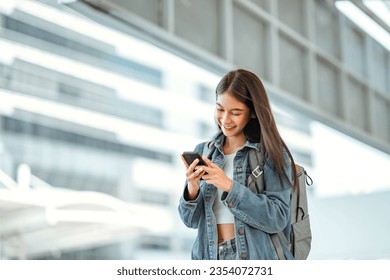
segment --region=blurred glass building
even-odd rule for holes
[[[214,90],[222,74],[221,70],[207,70],[156,46],[105,24],[94,22],[77,11],[54,1],[26,1],[1,2],[0,10],[0,258],[5,259],[189,259],[195,232],[184,227],[177,214],[177,203],[183,189],[184,169],[179,156],[182,151],[193,149],[198,142],[206,140],[216,132],[213,117],[215,99]],[[310,190],[310,203],[314,237],[311,258],[390,258],[390,245],[385,236],[390,223],[386,217],[389,207],[386,203],[390,197],[389,155],[333,130],[283,102],[271,83],[267,82],[274,112],[282,134],[292,151],[297,162],[305,166],[315,183]],[[375,128],[381,138],[390,139],[389,86],[389,51],[377,44],[379,69],[368,85],[355,79],[365,72],[365,61],[354,59],[360,56],[360,48],[352,49],[346,60],[352,74],[345,81],[359,96],[351,113],[356,125],[365,129],[369,118],[364,106],[366,89],[373,90],[383,101],[378,110],[389,120]],[[280,87],[306,100],[311,94],[304,81],[307,70],[300,62],[306,57],[291,34],[306,34],[303,27],[289,17],[289,4],[280,0],[280,21],[294,30],[282,29],[280,59],[303,68],[298,71],[276,67],[282,72],[289,70],[292,75],[280,75]],[[316,57],[319,80],[317,102],[322,103],[326,112],[341,116],[344,112],[337,91],[342,85],[337,68],[340,49],[330,41],[320,42],[324,49]],[[246,62],[242,64],[262,74],[268,82],[275,74],[273,69],[257,63],[240,51],[233,56]],[[335,12],[328,13],[322,1],[316,1],[320,29],[321,15],[327,24]],[[240,10],[252,1],[237,1],[239,7],[237,16],[246,24],[255,28],[256,24]],[[258,13],[269,12],[268,1],[258,1]],[[331,38],[337,30],[337,26],[324,26],[323,30]],[[142,14],[143,1],[133,1],[135,11]],[[359,33],[351,32],[345,39],[359,40]],[[327,249],[329,240],[337,246],[331,251]],[[236,44],[245,43],[248,38],[244,35]],[[244,50],[244,45],[237,45],[235,50]],[[259,60],[269,55],[259,52]],[[259,44],[258,49],[266,52],[267,48]],[[185,6],[192,1],[177,1]],[[364,241],[359,248],[349,248]]]

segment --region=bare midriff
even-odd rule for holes
[[[218,243],[220,243],[233,238],[235,237],[235,233],[234,224],[232,223],[230,224],[217,224],[218,236]]]

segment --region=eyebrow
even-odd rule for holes
[[[235,108],[231,109],[231,111],[244,111],[244,109],[238,108]],[[221,107],[224,108],[222,105],[217,102],[216,104]]]

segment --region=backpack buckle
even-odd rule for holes
[[[259,167],[261,166],[257,166],[252,172],[252,175],[257,178],[263,173],[263,170]]]

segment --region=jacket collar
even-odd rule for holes
[[[216,147],[221,150],[225,140],[225,137],[222,131],[219,131],[212,139],[211,141],[215,146]],[[252,142],[251,142],[248,140],[247,139],[243,147],[253,148],[259,151],[260,149],[260,143]]]

